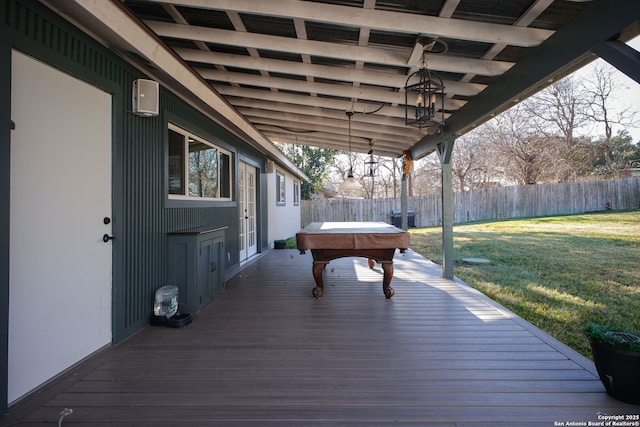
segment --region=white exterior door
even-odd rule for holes
[[[240,261],[244,261],[257,252],[256,206],[256,168],[241,161],[239,165],[239,210],[240,216],[239,220],[240,240]]]
[[[8,381],[8,400],[9,404],[112,341],[111,242],[103,242],[103,234],[111,235],[111,152],[112,100],[109,94],[18,52],[12,53],[11,113],[15,128],[11,133],[10,262]]]

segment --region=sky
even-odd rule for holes
[[[589,74],[598,63],[603,63],[610,67],[614,70],[614,76],[619,82],[621,87],[619,91],[614,94],[616,100],[620,103],[621,107],[631,107],[638,112],[638,120],[640,123],[640,84],[636,82],[601,59],[597,59],[590,64],[573,73],[578,76],[588,76]],[[633,138],[634,143],[640,143],[640,126],[633,128],[626,128]],[[627,43],[627,44],[640,52],[640,36]]]

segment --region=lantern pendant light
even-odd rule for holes
[[[420,129],[435,126],[443,127],[445,119],[444,100],[445,95],[443,81],[438,74],[428,69],[425,56],[427,50],[435,53],[434,46],[440,46],[438,53],[443,53],[447,50],[447,46],[441,41],[429,38],[422,37],[417,40],[423,46],[422,59],[422,63],[420,69],[408,76],[404,87],[405,93],[405,124],[409,126],[413,126]]]
[[[370,177],[374,177],[378,161],[375,160],[373,156],[373,141],[371,138],[369,141],[369,146],[370,148],[367,154],[368,154],[369,157],[365,164],[368,165],[369,171],[368,176]]]
[[[346,114],[348,118],[348,133],[349,155],[349,166],[350,166],[347,178],[339,187],[339,192],[358,190],[362,189],[362,185],[358,180],[354,178],[353,173],[352,155],[351,146],[351,118],[355,112],[352,111],[347,111]]]

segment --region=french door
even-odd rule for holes
[[[239,198],[239,232],[240,262],[244,261],[257,252],[256,202],[256,168],[244,162],[240,161],[239,166]]]

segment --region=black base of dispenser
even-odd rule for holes
[[[179,312],[170,318],[166,318],[165,316],[156,316],[152,314],[150,318],[150,322],[151,326],[167,326],[175,328],[180,328],[189,325],[192,321],[192,315],[189,313],[181,313]]]

